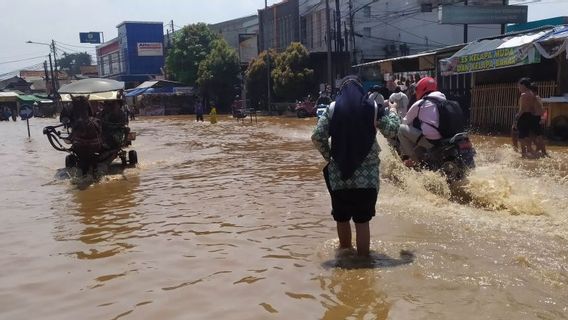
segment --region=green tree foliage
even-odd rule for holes
[[[58,64],[61,69],[65,71],[70,75],[75,75],[80,74],[80,66],[86,66],[91,65],[92,60],[91,55],[86,52],[80,53],[70,53],[72,54],[64,53],[58,60]]]
[[[250,62],[245,75],[246,83],[247,98],[250,99],[251,105],[256,108],[267,108],[267,84],[268,80],[267,61],[267,51],[262,51],[259,56]],[[271,70],[274,69],[277,55],[275,50],[270,50],[270,60]],[[271,88],[273,86],[271,78]]]
[[[204,22],[186,26],[174,34],[172,48],[170,49],[166,58],[166,66],[168,73],[172,74],[175,80],[179,81],[191,86],[196,84],[198,77],[199,64],[207,57],[211,50],[213,41],[219,39],[219,35],[210,30]]]
[[[240,72],[240,65],[239,58],[235,50],[229,46],[223,38],[213,41],[211,51],[199,65],[198,76],[197,82],[202,94],[209,99],[212,99],[220,110],[228,110],[237,93],[236,88],[240,82],[239,76]]]
[[[313,84],[313,77],[314,73],[313,69],[307,68],[309,56],[307,49],[300,43],[292,42],[286,50],[277,56],[275,67],[271,74],[274,84],[274,92],[280,97],[289,100],[299,99],[305,96],[310,90]]]

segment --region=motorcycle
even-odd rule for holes
[[[432,148],[428,150],[422,147],[417,147],[415,151],[419,161],[417,168],[421,168],[432,171],[439,171],[443,173],[449,182],[453,182],[463,180],[471,170],[475,168],[475,158],[476,152],[466,132],[455,134],[451,139],[442,139]],[[398,146],[398,140],[395,139],[392,143],[396,151],[400,156],[400,150]]]

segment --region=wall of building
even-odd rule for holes
[[[209,25],[210,29],[220,34],[230,46],[236,50],[239,55],[242,64],[247,64],[258,55],[258,42],[259,22],[257,14],[245,17],[231,20]]]
[[[373,3],[369,0],[339,0],[339,13],[341,25],[341,38],[337,37],[336,1],[330,0],[331,18],[332,45],[333,51],[341,42],[348,43],[351,52],[353,48],[353,40],[350,35],[346,40],[345,33],[346,29],[350,30],[350,1],[353,15],[354,39],[357,62],[375,60],[389,57],[412,54],[420,52],[463,42],[463,25],[438,25],[438,8],[434,7],[432,12],[421,12],[421,5],[429,1],[423,0],[389,1],[378,1]],[[327,50],[325,41],[326,33],[325,0],[305,0],[299,6],[301,42],[312,52],[322,52]],[[469,41],[479,38],[500,34],[500,25],[471,25],[469,29],[468,37]]]
[[[285,50],[290,43],[300,41],[299,30],[299,0],[287,0],[270,6],[266,9],[259,10],[259,23],[260,21],[259,31],[260,35],[259,40],[259,50],[262,51],[271,48],[281,51]]]

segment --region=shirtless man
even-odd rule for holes
[[[521,78],[518,83],[518,88],[521,93],[519,101],[519,110],[515,118],[516,122],[512,128],[518,130],[518,139],[520,143],[522,157],[528,158],[534,155],[531,145],[531,139],[530,135],[534,124],[534,115],[537,111],[536,108],[538,100],[531,89],[532,85],[530,78]]]

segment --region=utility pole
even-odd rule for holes
[[[52,77],[52,80],[54,84],[54,88],[56,92],[59,88],[58,77],[58,67],[56,54],[56,50],[55,41],[52,39],[51,47],[53,55],[54,63],[55,77]]]
[[[349,0],[349,7],[350,27],[351,40],[352,50],[352,62],[354,63],[356,62],[356,58],[355,53],[356,55],[355,40],[354,26],[353,19],[353,7],[352,0]]]
[[[341,52],[343,51],[343,42],[341,34],[342,34],[341,29],[341,23],[340,4],[340,0],[335,0],[336,8],[336,41],[338,44],[338,51]]]
[[[51,87],[52,93],[55,97],[57,94],[57,89],[56,89],[54,73],[51,54],[50,52],[49,57],[49,61],[51,76]]]
[[[271,111],[271,88],[270,84],[271,80],[271,73],[270,68],[271,64],[270,53],[270,46],[267,38],[267,30],[265,21],[263,21],[263,40],[266,46],[268,47],[266,49],[267,63],[267,107],[269,114]],[[265,8],[262,19],[267,16],[268,12],[267,0],[265,0]]]
[[[170,22],[172,32],[172,36],[173,35],[175,31],[174,28],[174,23],[172,19]]]
[[[464,24],[464,43],[467,43],[468,41],[468,24]],[[468,6],[468,0],[464,0],[464,6]]]
[[[44,68],[45,78],[46,86],[46,90],[48,90],[49,86],[49,75],[47,65],[47,61],[44,61],[44,65],[43,63]]]
[[[327,43],[327,54],[328,82],[327,80],[328,84],[332,89],[331,89],[333,92],[332,80],[332,63],[331,42],[331,26],[330,9],[329,0],[326,0],[326,25],[327,33],[326,31]],[[332,92],[329,92],[331,96]]]
[[[345,48],[345,52],[349,52],[349,35],[347,27],[347,23],[348,22],[344,21],[344,30]]]

